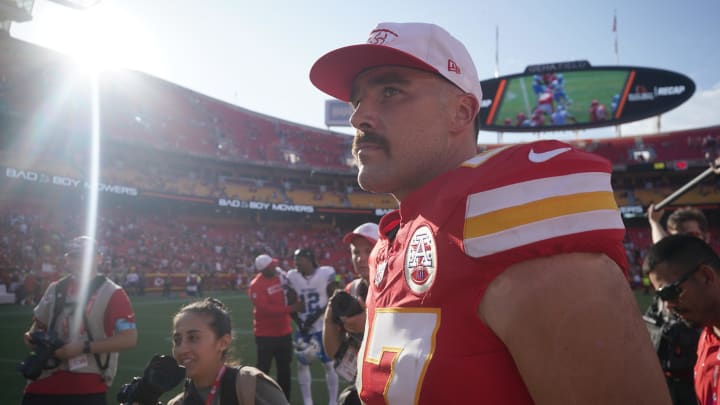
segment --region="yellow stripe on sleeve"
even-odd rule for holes
[[[482,236],[521,226],[526,224],[563,216],[598,210],[610,210],[617,209],[613,194],[607,191],[597,191],[552,197],[482,214],[465,220],[464,239],[468,239]]]

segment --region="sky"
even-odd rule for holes
[[[83,66],[90,65],[107,69],[127,68],[142,71],[206,95],[265,115],[324,129],[324,103],[329,97],[312,86],[307,76],[314,61],[328,51],[351,44],[363,43],[378,22],[431,22],[442,26],[463,42],[475,61],[481,81],[495,76],[497,50],[499,75],[521,73],[527,65],[587,59],[594,66],[615,65],[613,14],[617,16],[618,55],[619,65],[651,67],[683,73],[693,79],[697,87],[693,97],[675,110],[661,115],[660,126],[662,132],[720,125],[720,23],[720,0],[608,0],[603,2],[582,0],[474,0],[353,2],[324,0],[193,0],[103,0],[88,11],[76,11],[45,0],[35,0],[32,22],[13,24],[11,33],[14,37],[72,55]],[[542,138],[580,139],[616,136],[614,127],[578,132],[565,131],[542,134]],[[653,118],[621,126],[622,136],[657,133],[658,120]],[[517,142],[535,139],[537,134],[504,133],[504,142]],[[481,131],[479,143],[496,143],[498,133]],[[350,129],[332,128],[340,132],[353,133]],[[496,47],[496,27],[500,35]]]

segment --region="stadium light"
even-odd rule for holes
[[[54,2],[61,5],[79,10],[84,10],[92,7],[99,3],[99,2],[103,0],[48,0]]]

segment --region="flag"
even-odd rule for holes
[[[613,25],[612,30],[613,32],[617,32],[617,19],[615,14],[614,13],[613,20]]]
[[[619,64],[619,54],[617,24],[617,15],[616,10],[614,10],[613,17],[613,23],[612,30],[614,34],[614,51],[616,60],[616,64]]]
[[[495,43],[496,47],[495,51],[495,77],[497,78],[499,75],[499,25],[496,25],[496,39]]]

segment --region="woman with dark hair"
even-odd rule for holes
[[[232,344],[231,320],[227,309],[223,303],[213,297],[187,304],[173,318],[173,355],[179,365],[186,368],[186,379],[184,391],[168,402],[168,405],[221,405],[284,404],[288,403],[279,385],[270,377],[253,367],[229,363],[228,352]]]

